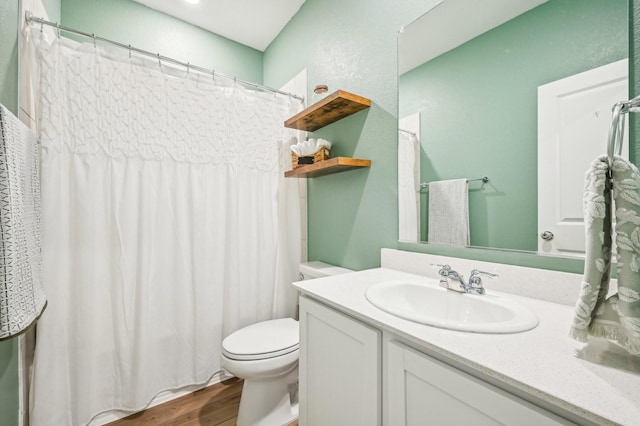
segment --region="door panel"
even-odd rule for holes
[[[628,99],[628,61],[625,59],[538,87],[538,252],[584,257],[585,243],[582,203],[584,187],[584,175],[590,164],[596,157],[607,152],[608,133],[611,121],[611,108],[617,102]],[[623,156],[628,159],[628,142],[625,129]],[[540,237],[545,230],[553,234],[552,240],[545,240]]]

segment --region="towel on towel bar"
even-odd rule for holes
[[[604,338],[620,344],[632,354],[640,355],[640,174],[635,166],[623,158],[616,156],[610,168],[607,156],[602,156],[594,160],[586,175],[584,198],[584,210],[586,245],[585,269],[579,298],[576,305],[570,336],[580,341],[587,341],[588,335]],[[615,208],[615,227],[617,258],[618,293],[607,298],[612,257],[612,197]],[[608,184],[609,170],[612,177],[612,191]]]
[[[470,244],[469,227],[468,184],[466,179],[458,179],[454,180],[449,180],[433,182],[429,183],[429,205],[428,212],[429,216],[428,225],[428,242],[433,243],[440,243],[466,246]]]
[[[7,339],[20,334],[31,326],[41,314],[46,304],[46,299],[41,289],[42,274],[41,267],[40,200],[39,160],[36,136],[16,117],[0,104],[0,292],[0,340]]]

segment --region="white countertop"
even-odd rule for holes
[[[541,321],[536,328],[527,332],[512,334],[480,334],[446,330],[407,321],[387,313],[370,304],[365,297],[365,289],[378,282],[404,278],[434,283],[434,279],[386,268],[378,268],[347,274],[293,283],[301,292],[378,328],[389,331],[424,348],[534,397],[597,424],[640,425],[640,358],[628,355],[626,351],[606,341],[593,342],[580,350],[581,345],[567,337],[574,309],[565,305],[488,290],[487,294],[494,294],[519,301],[535,311]]]

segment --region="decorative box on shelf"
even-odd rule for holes
[[[292,164],[293,170],[301,166],[311,164],[316,164],[322,161],[326,160],[330,158],[330,151],[327,147],[322,147],[311,156],[300,156],[294,152],[291,152],[292,160]]]

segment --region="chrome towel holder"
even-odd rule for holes
[[[471,179],[467,179],[467,183],[477,181],[482,181],[483,184],[489,182],[489,178],[487,176],[483,176],[482,178]],[[429,182],[424,182],[420,183],[420,188],[426,188],[429,186]]]
[[[618,102],[612,107],[612,120],[610,128],[607,149],[607,154],[610,166],[613,163],[614,155],[621,155],[623,146],[624,128],[627,113],[632,112],[640,112],[640,95],[630,100]]]

